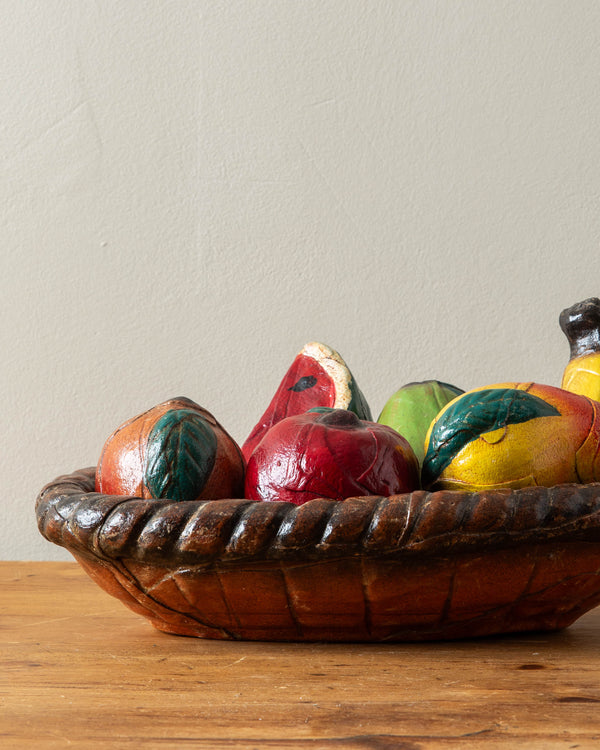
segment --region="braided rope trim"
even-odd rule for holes
[[[299,507],[287,502],[261,502],[239,499],[187,502],[104,495],[94,492],[94,468],[86,469],[56,479],[42,490],[35,503],[38,528],[46,539],[70,550],[109,560],[124,558],[173,566],[250,561],[312,561],[354,556],[434,556],[470,550],[485,550],[561,540],[600,543],[600,484],[568,485],[470,493],[453,491],[419,492],[395,496],[350,498],[342,502],[318,498]]]

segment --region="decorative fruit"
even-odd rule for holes
[[[337,352],[323,343],[312,342],[305,345],[296,357],[285,375],[267,409],[242,446],[242,450],[246,461],[264,435],[274,424],[287,417],[306,412],[311,408],[319,406],[351,410],[361,419],[371,420],[372,416],[368,405],[345,362]]]
[[[265,435],[248,460],[245,488],[246,497],[253,500],[286,501],[299,505],[316,498],[340,499],[368,495],[389,495],[413,491],[419,486],[418,463],[408,442],[390,427],[359,419],[353,412],[343,409],[315,408],[303,414],[288,417],[275,424]]]
[[[424,445],[427,432],[433,420],[444,406],[464,391],[452,385],[435,380],[409,383],[403,386],[388,399],[378,419],[378,423],[390,426],[408,440],[418,460],[422,463],[425,451]]]
[[[428,445],[422,469],[422,484],[427,488],[477,491],[494,488],[515,488],[538,485],[550,487],[562,483],[587,483],[600,479],[600,404],[586,397],[550,386],[531,383],[504,383],[470,391],[450,402],[440,413],[432,425],[427,437]]]
[[[174,500],[193,500],[243,497],[244,463],[240,448],[210,413],[189,399],[181,397],[166,401],[122,424],[106,441],[96,471],[96,491],[107,494],[130,495],[145,498],[168,498]]]
[[[570,359],[565,369],[562,382],[562,388],[575,393],[600,401],[600,300],[596,298],[590,298],[562,311],[559,318],[561,328],[569,340],[570,348]]]

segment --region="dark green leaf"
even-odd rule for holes
[[[422,476],[423,486],[429,486],[451,462],[456,454],[469,443],[483,434],[511,424],[522,423],[536,418],[561,415],[557,409],[542,399],[522,390],[506,388],[498,388],[471,392],[456,400],[437,421],[432,431],[423,464]]]
[[[214,467],[217,448],[217,439],[211,426],[199,413],[189,409],[174,409],[166,412],[156,423],[150,433],[148,440],[144,481],[154,498],[168,498],[179,501],[196,499],[205,485]]]

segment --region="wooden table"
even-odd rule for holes
[[[0,562],[0,748],[19,748],[245,748],[280,748],[397,750],[422,750],[430,748],[600,748],[600,609],[587,614],[566,631],[550,634],[532,634],[455,643],[366,645],[223,642],[164,635],[94,585],[75,563]]]

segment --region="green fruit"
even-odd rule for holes
[[[445,405],[464,392],[457,387],[435,380],[410,383],[405,385],[393,394],[385,405],[377,421],[382,424],[390,426],[402,435],[410,444],[421,465],[426,451],[424,445],[427,432],[431,423]]]

